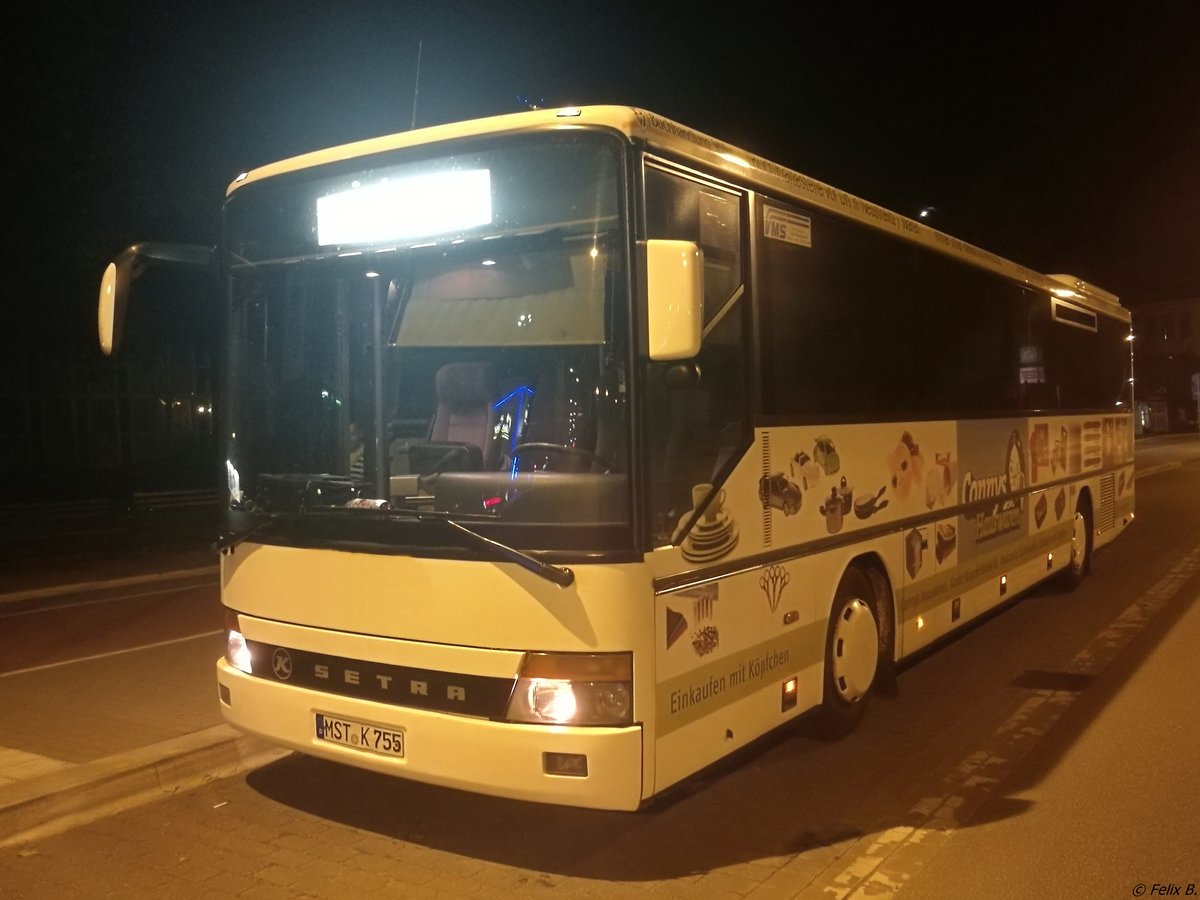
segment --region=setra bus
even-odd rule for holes
[[[214,272],[227,334],[221,419],[228,506],[219,547],[229,649],[215,667],[221,712],[234,727],[304,753],[422,782],[530,801],[629,810],[795,718],[814,712],[834,734],[852,728],[895,663],[1050,576],[1075,587],[1099,549],[1134,519],[1130,316],[1112,295],[1070,276],[1042,275],[721,141],[637,108],[597,107],[533,111],[417,130],[305,154],[240,175],[228,188],[219,248],[142,244],[123,252],[102,279],[99,337],[106,353],[119,343],[131,281],[151,261],[198,264]]]

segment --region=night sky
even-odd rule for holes
[[[421,48],[417,126],[517,110],[525,100],[542,105],[613,103],[644,107],[910,216],[932,205],[934,226],[1041,271],[1074,273],[1119,295],[1125,303],[1200,296],[1200,7],[1193,1],[1170,3],[955,7],[953,15],[912,12],[916,4],[792,3],[785,6],[567,3],[337,3],[139,4],[8,13],[9,86],[6,194],[22,215],[9,217],[7,245],[17,264],[8,299],[44,338],[49,324],[69,343],[94,340],[95,291],[106,260],[136,240],[214,241],[223,189],[238,172],[310,149],[407,129],[412,121],[418,44]]]

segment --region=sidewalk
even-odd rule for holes
[[[16,595],[35,594],[38,590],[64,593],[76,585],[91,585],[134,577],[205,568],[217,571],[218,555],[212,547],[218,532],[217,510],[201,508],[158,512],[136,516],[108,516],[76,524],[67,519],[53,527],[24,528],[20,519],[6,522],[4,534],[0,536],[0,609]]]
[[[215,579],[219,570],[217,553],[206,546],[180,546],[175,548],[152,551],[84,551],[49,559],[32,554],[16,559],[0,559],[0,610],[12,609],[17,605],[32,605],[28,602],[71,593],[104,589],[174,577],[209,574]]]
[[[50,665],[0,673],[4,715],[0,731],[0,847],[22,843],[164,796],[260,766],[287,753],[241,734],[222,723],[212,672],[213,663],[223,650],[223,639],[210,605],[190,602],[174,607],[164,604],[162,616],[178,621],[181,637]],[[105,597],[135,585],[139,593],[178,595],[201,588],[216,592],[219,554],[210,546],[216,535],[215,522],[200,515],[159,515],[152,521],[102,523],[88,532],[0,540],[0,615],[9,617],[0,627],[13,628],[55,606],[57,598],[78,595],[89,610],[102,609]]]

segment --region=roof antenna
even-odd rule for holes
[[[418,51],[415,76],[414,81],[414,94],[410,130],[415,129],[417,113],[417,105],[419,90],[419,74],[420,70],[421,54],[423,43],[423,38],[418,43]]]

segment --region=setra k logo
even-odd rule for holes
[[[290,655],[286,649],[281,648],[277,648],[274,652],[272,659],[272,668],[275,675],[279,680],[284,681],[288,680],[292,674],[293,666]]]

